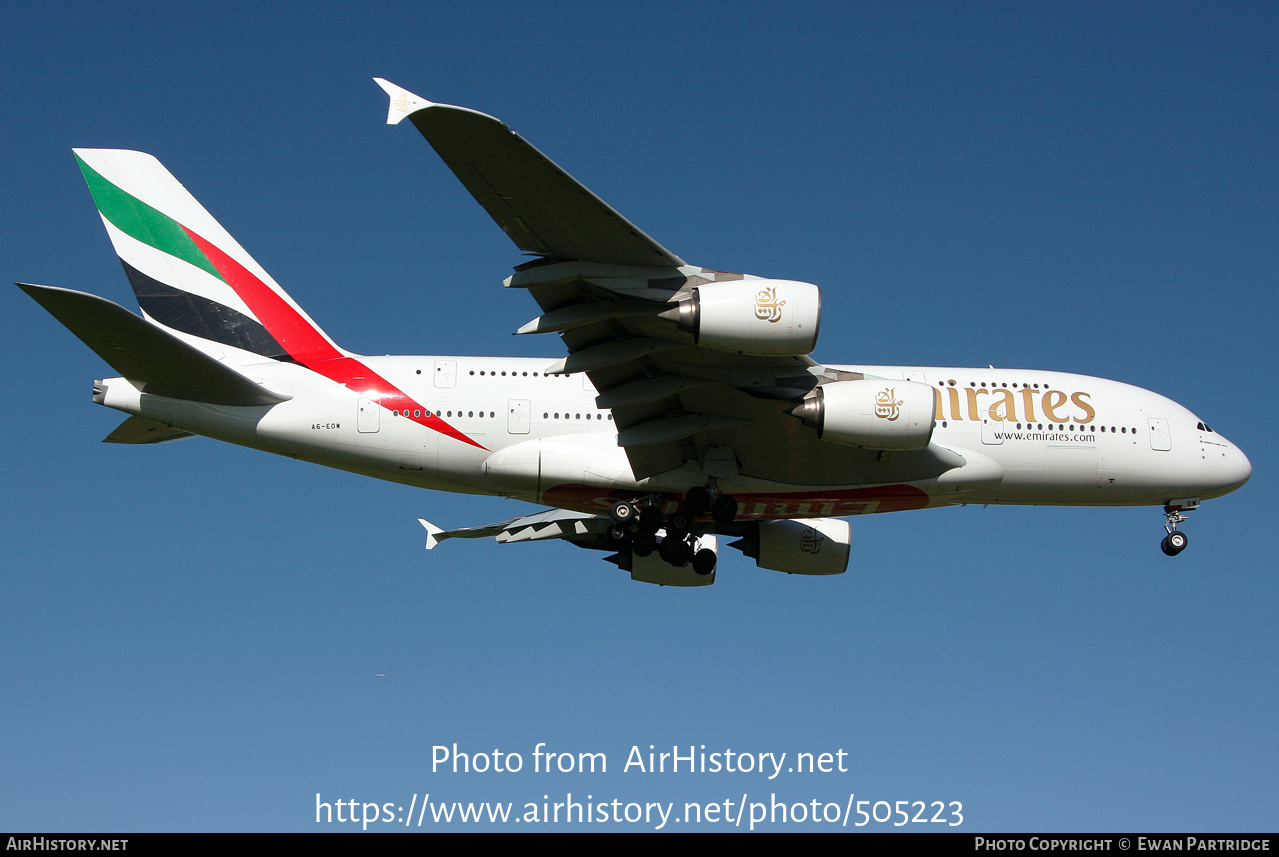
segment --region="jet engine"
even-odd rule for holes
[[[880,450],[910,450],[926,448],[930,442],[934,424],[934,392],[928,385],[916,382],[868,379],[840,381],[820,386],[807,397],[802,405],[790,411],[807,425],[817,430],[819,438],[841,444]]]
[[[830,518],[816,518],[793,520],[772,520],[760,522],[742,539],[729,545],[740,549],[746,555],[755,559],[758,567],[795,574],[818,575],[830,575],[841,574],[846,570],[850,556],[851,528],[847,521]]]
[[[746,279],[705,284],[694,288],[691,297],[680,301],[677,307],[661,314],[663,318],[674,320],[682,330],[692,333],[698,345],[717,350],[742,354],[795,356],[809,354],[814,350],[819,330],[821,307],[820,289],[815,285],[796,281],[763,279]]]

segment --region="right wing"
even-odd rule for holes
[[[628,548],[619,550],[617,544],[611,544],[606,534],[612,525],[610,519],[559,509],[549,509],[543,512],[489,525],[445,530],[423,519],[418,520],[427,531],[426,550],[432,550],[443,540],[451,538],[493,538],[500,543],[507,543],[553,539],[565,540],[587,550],[617,551],[604,559],[631,573],[632,579],[643,582],[684,587],[707,586],[715,581],[714,571],[700,573],[689,567],[675,567],[662,560],[658,554],[640,555]],[[717,550],[718,542],[714,535],[704,534],[696,537],[695,544],[698,549]]]
[[[427,531],[426,550],[433,550],[441,541],[451,538],[493,538],[500,543],[552,539],[564,539],[588,548],[606,550],[603,537],[610,525],[610,519],[561,509],[550,509],[544,512],[483,526],[445,530],[423,519],[418,520]]]

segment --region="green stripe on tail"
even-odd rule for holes
[[[221,275],[190,237],[179,223],[156,209],[125,192],[95,171],[76,154],[77,160],[99,211],[113,225],[129,236],[159,250],[200,268],[222,280]]]

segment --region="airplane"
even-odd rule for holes
[[[503,496],[550,508],[495,524],[447,530],[421,518],[429,550],[448,538],[492,538],[501,543],[558,539],[599,551],[638,582],[680,586],[706,586],[716,579],[721,537],[765,569],[804,575],[840,575],[850,560],[850,516],[954,505],[1163,506],[1163,553],[1174,557],[1188,545],[1180,525],[1202,503],[1245,485],[1252,469],[1245,454],[1181,404],[1142,388],[1094,377],[1041,370],[819,364],[810,357],[818,339],[823,297],[817,285],[692,266],[636,227],[503,123],[481,112],[431,102],[378,77],[390,100],[387,124],[412,123],[515,245],[530,257],[503,284],[530,294],[542,311],[517,334],[559,334],[568,353],[558,359],[449,356],[361,356],[340,348],[152,155],[123,150],[77,149],[75,154],[143,316],[95,295],[49,286],[17,284],[121,375],[94,382],[93,401],[129,416],[105,441],[149,445],[199,435],[394,482],[447,492]]]

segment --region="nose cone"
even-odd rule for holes
[[[1232,445],[1233,454],[1227,467],[1231,481],[1226,491],[1233,491],[1243,486],[1249,479],[1252,473],[1252,467],[1250,461],[1242,451]]]
[[[1221,496],[1236,490],[1244,485],[1249,479],[1252,473],[1251,463],[1244,453],[1236,446],[1229,444],[1229,448],[1223,453],[1219,459],[1213,462],[1213,484],[1211,496]]]

